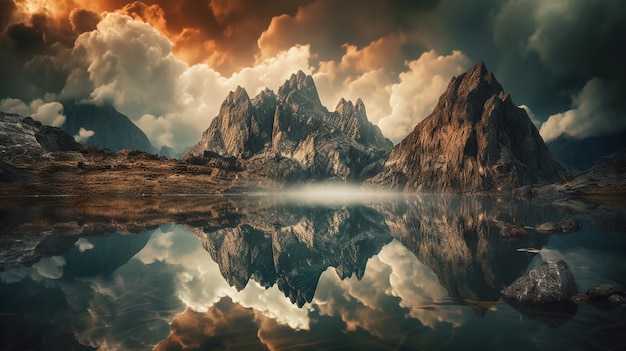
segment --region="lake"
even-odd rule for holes
[[[248,196],[179,196],[108,198],[60,197],[0,199],[0,350],[223,350],[469,350],[601,350],[626,348],[626,307],[595,304],[566,304],[537,307],[512,306],[502,299],[500,290],[543,261],[564,260],[570,265],[581,293],[602,281],[626,285],[626,227],[621,206],[592,206],[581,212],[581,204],[554,206],[489,196],[395,195],[360,196],[336,190],[324,193],[315,191],[284,194],[252,194]],[[516,223],[527,226],[569,218],[576,218],[582,225],[578,232],[566,234],[542,234],[529,230],[528,238],[502,238],[501,223]],[[540,253],[518,252],[518,248],[535,248]]]

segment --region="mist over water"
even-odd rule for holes
[[[376,201],[381,203],[403,195],[401,193],[383,189],[348,183],[311,183],[302,185],[292,186],[286,188],[275,192],[263,194],[272,198],[279,202],[294,204],[321,205],[344,205],[364,203]]]

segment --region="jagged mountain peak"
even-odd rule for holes
[[[371,176],[372,165],[379,167],[393,143],[382,135],[379,128],[368,121],[363,102],[358,100],[356,106],[350,101],[343,99],[338,106],[339,111],[329,112],[321,103],[313,78],[298,70],[280,88],[278,94],[264,88],[251,102],[243,89],[239,87],[235,92],[231,92],[199,142],[190,149],[188,155],[202,156],[205,150],[215,152],[221,155],[241,158],[246,168],[277,179],[297,181],[331,179],[363,179]]]
[[[346,100],[342,97],[337,104],[335,108],[335,112],[336,111],[341,114],[343,113],[341,112],[354,108],[352,101],[348,100]]]
[[[356,118],[356,123],[362,124],[368,122],[368,120],[364,104],[359,97],[355,105],[351,100],[346,100],[343,98],[341,98],[336,106],[335,110],[343,119],[350,118]]]
[[[318,92],[314,81],[311,75],[306,75],[301,69],[296,73],[292,74],[290,78],[278,89],[278,96],[282,102],[283,101],[299,104],[309,104],[313,107],[325,110],[320,100]]]
[[[277,98],[277,96],[274,91],[266,87],[257,94],[257,96],[255,96],[253,100],[256,101],[263,100],[269,98]]]
[[[478,61],[475,65],[470,68],[467,72],[457,77],[459,81],[459,93],[466,93],[468,94],[473,91],[480,90],[484,90],[486,94],[493,95],[503,91],[504,90],[500,83],[496,79],[494,75],[491,71],[488,71],[483,61]]]
[[[222,107],[229,105],[234,105],[247,104],[252,103],[246,89],[238,85],[234,91],[230,91],[226,98],[222,104]]]
[[[369,147],[374,147],[385,150],[389,150],[393,146],[392,142],[384,137],[377,126],[374,126],[368,119],[363,101],[359,98],[354,105],[352,101],[341,98],[338,103],[334,112],[326,115],[324,119],[328,125],[341,131],[363,145]]]
[[[365,105],[361,98],[358,98],[355,103],[355,107],[357,110],[361,110],[365,111]]]
[[[493,73],[487,70],[484,62],[479,61],[466,72],[456,77],[451,78],[450,82],[446,90],[441,96],[433,112],[439,114],[446,116],[467,119],[472,122],[477,122],[475,118],[482,115],[485,103],[490,98],[496,96],[503,101],[511,98],[506,95],[502,86],[496,79]]]
[[[488,71],[484,63],[480,61],[463,74],[453,78],[431,114],[417,125],[405,139],[393,149],[381,173],[371,181],[403,189],[433,192],[464,192],[493,191],[513,188],[528,184],[553,182],[566,175],[566,170],[549,152],[538,132],[525,111],[514,104],[509,93],[505,92],[493,74]]]

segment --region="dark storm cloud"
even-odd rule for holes
[[[41,98],[44,93],[59,93],[70,71],[71,51],[78,35],[93,29],[105,11],[122,13],[149,24],[172,43],[171,52],[188,65],[204,63],[224,77],[258,65],[299,44],[310,47],[309,64],[325,86],[324,94],[333,97],[375,91],[366,103],[369,111],[377,111],[374,121],[382,120],[393,108],[390,85],[403,82],[402,73],[432,72],[431,67],[415,64],[426,52],[431,65],[450,56],[457,57],[456,63],[483,60],[517,103],[529,106],[540,121],[556,116],[550,126],[561,126],[550,134],[568,132],[559,121],[571,121],[566,125],[587,126],[588,116],[609,116],[593,119],[595,123],[618,126],[624,117],[622,101],[626,101],[626,69],[622,47],[626,36],[626,2],[618,0],[595,1],[581,0],[559,1],[522,0],[429,0],[415,1],[347,0],[343,1],[313,0],[259,2],[250,0],[150,0],[140,1],[117,0],[94,2],[79,0],[50,1],[40,10],[27,9],[26,3],[0,0],[0,78],[13,84],[0,86],[0,97]],[[426,116],[404,116],[410,126]],[[440,72],[440,80],[450,79]],[[74,69],[75,78],[81,75]],[[576,134],[584,137],[585,131]]]
[[[17,8],[12,0],[0,0],[0,31],[3,31],[5,28],[9,23],[13,15]]]
[[[174,44],[173,51],[189,64],[206,63],[223,74],[228,74],[255,63],[255,57],[258,53],[257,40],[272,18],[284,14],[294,14],[301,5],[311,2],[311,0],[283,0],[268,2],[262,2],[251,0],[213,0],[204,2],[189,0],[180,1],[165,0],[128,3],[122,11],[144,20],[161,30]]]
[[[52,17],[50,13],[38,12],[31,14],[19,13],[15,3],[3,1],[0,6],[3,10],[8,7],[9,11],[2,21],[7,23],[0,34],[0,47],[2,51],[0,55],[0,81],[12,83],[0,85],[0,98],[10,97],[28,100],[42,98],[45,93],[58,93],[63,88],[67,73],[59,58],[67,55],[77,36],[66,19],[62,20]]]
[[[626,11],[626,3],[618,0],[608,1],[593,1],[579,0],[562,2],[526,0],[516,1],[442,1],[427,23],[436,49],[441,52],[453,49],[460,49],[473,60],[484,60],[507,90],[511,90],[516,102],[530,105],[540,118],[544,119],[550,114],[559,112],[570,104],[572,95],[577,94],[587,82],[595,77],[610,81],[624,81],[623,54],[619,54],[619,48],[623,45],[626,34],[626,23],[622,20]],[[416,30],[429,30],[418,25]]]
[[[95,29],[97,24],[101,19],[100,15],[95,12],[83,9],[74,9],[70,14],[69,18],[72,29],[75,33],[80,34],[86,32],[91,31]]]

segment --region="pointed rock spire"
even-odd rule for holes
[[[279,99],[282,101],[287,101],[289,100],[298,104],[310,104],[309,108],[319,108],[323,110],[326,110],[321,103],[318,92],[313,79],[311,75],[306,75],[301,69],[296,73],[291,75],[291,77],[279,88],[278,93]]]
[[[430,116],[420,122],[408,136],[393,149],[381,173],[371,181],[409,190],[444,192],[473,192],[515,188],[523,185],[556,181],[566,174],[566,170],[551,155],[525,111],[513,104],[510,94],[504,92],[502,87],[481,60],[466,72],[452,79]]]

